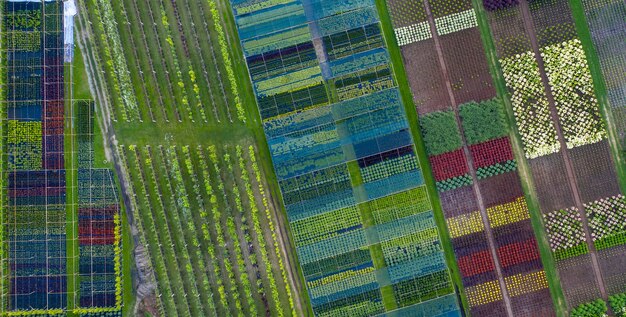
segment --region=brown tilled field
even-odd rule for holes
[[[478,28],[472,28],[449,34],[440,36],[440,40],[454,95],[457,104],[461,104],[473,101],[479,101],[493,98],[496,94],[492,81]]]

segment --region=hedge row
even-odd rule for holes
[[[478,102],[472,102],[464,104],[459,107],[459,111],[465,136],[469,145],[480,143],[508,135],[508,127],[502,103],[497,98],[476,103]]]

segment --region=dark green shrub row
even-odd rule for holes
[[[571,317],[600,317],[607,316],[606,313],[608,309],[606,302],[600,299],[596,300],[588,303],[582,304],[571,311]]]
[[[461,147],[462,144],[459,130],[456,121],[454,112],[450,111],[433,112],[420,117],[420,125],[422,132],[424,142],[429,155],[436,155],[456,150]]]
[[[472,102],[464,104],[459,107],[459,111],[465,136],[469,145],[474,144],[481,143],[486,141],[504,136],[508,134],[508,127],[503,106],[499,99],[496,98],[478,103]]]
[[[610,296],[609,297],[609,303],[610,305],[612,310],[616,317],[626,317],[626,293],[619,293],[621,294],[617,294]]]

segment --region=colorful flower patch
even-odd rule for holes
[[[499,163],[504,163],[515,160],[513,154],[509,138],[507,136],[502,138],[494,139],[486,142],[473,145],[469,147],[476,168],[481,168],[493,165]]]
[[[469,306],[472,307],[478,306],[486,304],[493,302],[502,300],[502,294],[498,280],[492,281],[482,284],[467,288],[466,289],[466,293],[468,301]]]
[[[435,19],[436,30],[439,35],[444,35],[475,27],[477,26],[477,22],[475,12],[473,9],[468,10],[443,16]]]
[[[582,304],[573,309],[571,313],[571,317],[606,317],[608,316],[607,312],[608,308],[605,302],[601,299],[597,299],[597,300],[587,303]]]
[[[603,1],[589,0],[582,1],[587,24],[590,30],[591,36],[603,76],[607,90],[607,98],[611,107],[606,107],[613,115],[619,141],[622,151],[626,151],[626,30],[623,26],[624,3],[618,0]]]
[[[471,0],[430,0],[429,3],[430,7],[433,17],[438,18],[463,12],[472,9],[472,4]]]
[[[481,215],[479,211],[475,211],[470,213],[454,217],[447,218],[447,223],[449,231],[451,238],[459,237],[473,233],[478,232],[484,231],[484,226]]]
[[[462,187],[471,185],[473,183],[472,179],[470,175],[463,175],[461,176],[447,179],[436,183],[437,190],[440,192],[443,192],[456,189]]]
[[[485,8],[486,9],[490,11],[502,10],[503,9],[514,6],[518,4],[518,0],[483,0],[483,4]]]
[[[511,100],[518,130],[521,136],[523,142],[525,154],[527,158],[533,158],[557,152],[560,147],[557,137],[555,128],[552,121],[548,102],[541,79],[537,62],[533,53],[528,52],[523,54],[519,54],[512,57],[500,60],[504,77],[508,88],[512,91]]]
[[[521,263],[528,262],[539,259],[539,253],[538,246],[536,240],[533,238],[528,240],[520,242],[512,243],[498,248],[498,257],[500,261],[501,266],[505,268],[511,266]]]
[[[493,228],[518,222],[530,218],[530,214],[524,197],[519,197],[511,202],[495,206],[487,209],[487,213],[491,227]]]
[[[579,39],[569,41],[542,48],[541,53],[558,112],[559,119],[568,148],[571,148],[587,144],[595,143],[607,137],[606,129],[600,113],[599,105],[596,99],[592,80],[583,48]]]
[[[510,296],[514,297],[532,292],[535,292],[543,289],[548,288],[548,284],[545,272],[542,270],[537,272],[529,273],[524,273],[508,277],[505,278],[505,283]]]
[[[434,176],[436,181],[442,181],[447,179],[465,175],[469,173],[467,162],[463,149],[459,149],[457,150],[437,155],[430,156],[429,159]]]
[[[430,26],[427,22],[421,22],[419,23],[394,29],[395,34],[398,45],[402,46],[421,41],[429,39],[432,37]]]
[[[514,160],[510,160],[502,163],[497,163],[493,165],[485,167],[479,168],[476,170],[477,178],[480,180],[514,171],[517,169],[517,162]]]
[[[487,250],[485,250],[462,257],[458,258],[457,261],[460,271],[463,277],[470,277],[479,274],[495,270],[494,262],[490,252]]]
[[[570,208],[554,211],[544,215],[545,226],[549,237],[551,247],[557,259],[563,259],[587,253],[588,251],[584,232],[580,212],[575,206]]]
[[[620,244],[626,243],[626,198],[622,194],[617,196],[605,198],[591,203],[584,204],[585,210],[589,219],[589,226],[591,230],[591,235],[595,245],[599,249],[603,249]]]
[[[427,17],[426,12],[423,1],[419,0],[407,0],[403,1],[390,1],[387,3],[394,27],[394,28],[403,27],[426,21],[427,21]]]

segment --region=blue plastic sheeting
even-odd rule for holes
[[[396,123],[402,123],[404,127],[408,127],[408,124],[402,108],[397,105],[379,108],[372,111],[348,118],[337,123],[345,126],[347,132],[353,135],[365,131],[376,131],[379,127],[387,125],[393,125]],[[381,132],[376,135],[382,135],[387,133]]]
[[[263,123],[266,134],[268,138],[275,138],[282,135],[303,131],[318,126],[333,123],[334,121],[330,106],[323,106],[308,111],[295,113],[275,119],[268,120]]]
[[[12,296],[9,300],[9,304],[13,310],[31,310],[35,307],[43,307],[46,309],[59,309],[64,308],[67,304],[67,294],[64,292],[67,278],[63,276],[56,276],[54,277],[25,277],[17,279],[13,279],[12,283],[22,285],[31,285],[35,288],[40,289],[44,289],[48,286],[55,285],[54,289],[50,290],[51,292],[29,292],[22,294],[12,294]],[[57,293],[50,293],[56,290],[55,289],[58,289]]]
[[[320,29],[320,36],[325,36],[352,29],[379,22],[378,14],[375,7],[367,7],[361,9],[352,11],[342,14],[329,17],[322,19],[317,22]]]
[[[273,33],[263,34],[257,37],[241,41],[245,56],[252,56],[276,50],[281,48],[288,47],[293,45],[310,41],[311,39],[310,35],[300,40],[296,40],[299,34],[306,34],[308,31],[308,25],[302,25],[300,26],[295,26],[286,30],[281,30]]]
[[[306,157],[301,157],[297,154],[293,154],[289,155],[289,159],[284,161],[281,163],[274,163],[276,173],[279,180],[305,174],[332,166],[338,165],[345,162],[345,156],[342,148],[338,147],[319,153],[313,153]]]
[[[356,230],[351,232],[312,244],[297,248],[298,256],[300,263],[304,264],[331,257],[367,246],[364,230]]]
[[[355,0],[347,1],[325,0],[302,0],[304,6],[307,7],[307,6],[311,8],[312,15],[309,18],[310,21],[317,20],[340,13],[355,10],[361,8],[374,6],[375,4],[373,0]]]
[[[287,215],[290,222],[300,220],[327,212],[339,209],[353,205],[356,203],[352,189],[344,191],[328,194],[294,204],[286,206]]]
[[[399,90],[395,88],[379,91],[371,94],[362,96],[337,103],[331,106],[333,114],[336,120],[339,120],[359,115],[368,112],[389,107],[403,107],[400,97]]]
[[[64,187],[66,179],[65,170],[38,170],[36,171],[12,171],[8,173],[8,188],[13,190],[26,189],[33,187],[44,187],[49,188],[60,187]]]
[[[422,231],[436,226],[432,210],[427,212],[423,212],[386,223],[377,225],[368,229],[376,230],[380,241],[386,241],[416,232]]]
[[[462,315],[458,306],[458,300],[454,293],[446,296],[439,297],[425,302],[419,303],[396,310],[378,315],[375,317],[461,317]]]
[[[350,213],[357,209],[359,203],[423,185],[423,177],[415,156],[415,163],[381,164],[375,179],[354,189],[347,167],[373,165],[414,147],[402,101],[391,72],[388,53],[381,38],[378,15],[373,0],[306,0],[277,3],[270,0],[231,0],[245,56],[257,55],[247,59],[273,162],[290,223],[350,207]],[[372,266],[369,245],[402,237],[433,228],[434,220],[431,210],[414,215],[366,228],[360,223],[351,223],[343,228],[323,229],[313,237],[300,239],[296,248],[299,262],[306,276],[314,280],[322,276],[335,276],[364,262]],[[400,266],[380,268],[363,276],[346,277],[328,284],[308,289],[315,314],[329,314],[341,312],[342,307],[366,302],[372,309],[362,314],[382,312],[383,308],[379,301],[380,287],[392,285],[389,269],[399,270]],[[397,280],[410,279],[438,268],[446,269],[437,235],[428,241],[407,247],[407,251],[419,259],[403,264],[405,272],[393,272]],[[327,106],[334,83],[337,94],[334,99],[349,99]],[[421,255],[439,251],[438,256],[426,256],[420,263]],[[409,300],[420,301],[422,294],[415,293]],[[298,60],[300,46],[306,58]],[[303,21],[302,10],[307,22],[299,26]],[[359,163],[359,158],[370,158]],[[319,75],[321,84],[315,83]]]
[[[319,126],[304,133],[300,133],[282,136],[268,140],[268,145],[275,164],[279,164],[288,160],[299,157],[305,157],[317,153],[333,149],[341,146],[337,131],[333,124],[328,124],[324,126]]]
[[[60,241],[65,241],[66,238],[65,233],[59,234],[19,234],[15,233],[8,237],[12,247],[8,252],[11,256],[7,259],[9,262],[13,262],[17,259],[28,259],[28,262],[18,261],[21,263],[12,263],[19,270],[20,265],[29,266],[35,263],[50,261],[50,258],[46,257],[41,257],[39,252],[48,253],[50,257],[61,257],[65,254],[66,247],[66,243],[54,243]],[[34,213],[41,213],[41,211],[33,212]]]
[[[354,145],[354,151],[357,158],[361,158],[403,147],[413,144],[410,133],[407,128],[387,135],[365,141]]]
[[[369,183],[364,184],[363,187],[367,195],[368,200],[372,200],[386,196],[419,186],[424,184],[423,176],[421,170],[416,170],[414,171],[395,175]]]
[[[294,87],[297,83],[302,82],[306,83],[312,81],[319,83],[323,82],[323,77],[321,75],[321,70],[318,65],[317,65],[308,69],[304,69],[298,70],[302,72],[307,71],[312,71],[309,76],[298,81],[293,80],[287,83],[285,81],[290,79],[293,75],[293,73],[288,73],[278,76],[271,78],[265,80],[270,83],[286,83],[282,85],[267,86],[265,89],[260,89],[264,83],[263,81],[258,81],[254,83],[254,87],[255,93],[257,97],[265,97],[272,96],[278,94],[291,92],[291,87]]]
[[[393,266],[387,267],[390,279],[392,280],[394,284],[403,281],[427,275],[432,273],[441,271],[447,269],[443,252],[438,252],[429,255],[425,255],[415,259]]]
[[[305,157],[315,153],[326,151],[344,145],[361,142],[391,134],[398,131],[408,128],[408,123],[404,116],[400,107],[394,106],[352,117],[337,124],[338,133],[342,135],[341,142],[337,139],[333,138],[329,138],[329,132],[333,133],[337,133],[333,124],[329,123],[312,127],[307,130],[294,132],[294,133],[273,138],[267,141],[275,164],[280,164],[285,161],[300,157]],[[325,136],[315,136],[319,133],[323,133]]]
[[[328,79],[343,76],[352,73],[385,64],[389,62],[389,56],[387,50],[383,48],[378,48],[376,49],[352,55],[329,62],[329,64],[331,71],[331,75],[324,78]]]
[[[399,131],[402,131],[408,128],[408,123],[403,119],[399,119],[397,122],[391,121],[385,124],[380,124],[370,123],[369,126],[360,125],[352,125],[347,129],[343,129],[349,122],[342,124],[337,127],[340,132],[345,132],[341,140],[341,145],[357,145],[372,140],[376,141],[383,139],[387,136],[392,136]],[[379,150],[380,148],[376,147],[363,152],[356,153],[355,150],[356,157],[349,157],[349,159],[354,160],[380,153],[387,150]],[[352,128],[356,128],[354,127],[365,129],[362,131],[344,131]],[[407,144],[397,145],[401,147]],[[388,149],[390,150],[396,147]]]
[[[309,279],[307,279],[307,282],[311,282],[327,277],[338,274],[340,274],[347,271],[355,271],[364,269],[369,267],[373,267],[373,263],[370,259],[365,262],[357,264],[356,265],[340,269],[338,269],[335,271],[331,273],[320,275],[318,274],[320,273],[314,273],[316,277]],[[307,278],[307,275],[305,275],[305,278]]]
[[[313,306],[317,306],[329,303],[349,297],[361,294],[379,288],[379,284],[375,281],[365,285],[355,287],[332,293],[329,292],[328,295],[324,296],[315,297],[312,295],[316,289],[312,289],[308,292],[311,296],[311,303]],[[339,281],[341,282],[335,284],[340,284],[344,281]]]
[[[252,14],[241,15],[236,18],[236,22],[239,27],[239,32],[241,40],[245,40],[266,34],[290,28],[295,26],[299,26],[306,23],[306,19],[302,5],[295,3],[287,3],[257,11]]]
[[[317,171],[319,172],[303,175],[288,179],[281,180],[279,184],[284,193],[290,193],[299,190],[303,190],[317,187],[324,183],[328,183],[339,182],[349,180],[349,173],[346,164],[329,167],[328,169]]]

